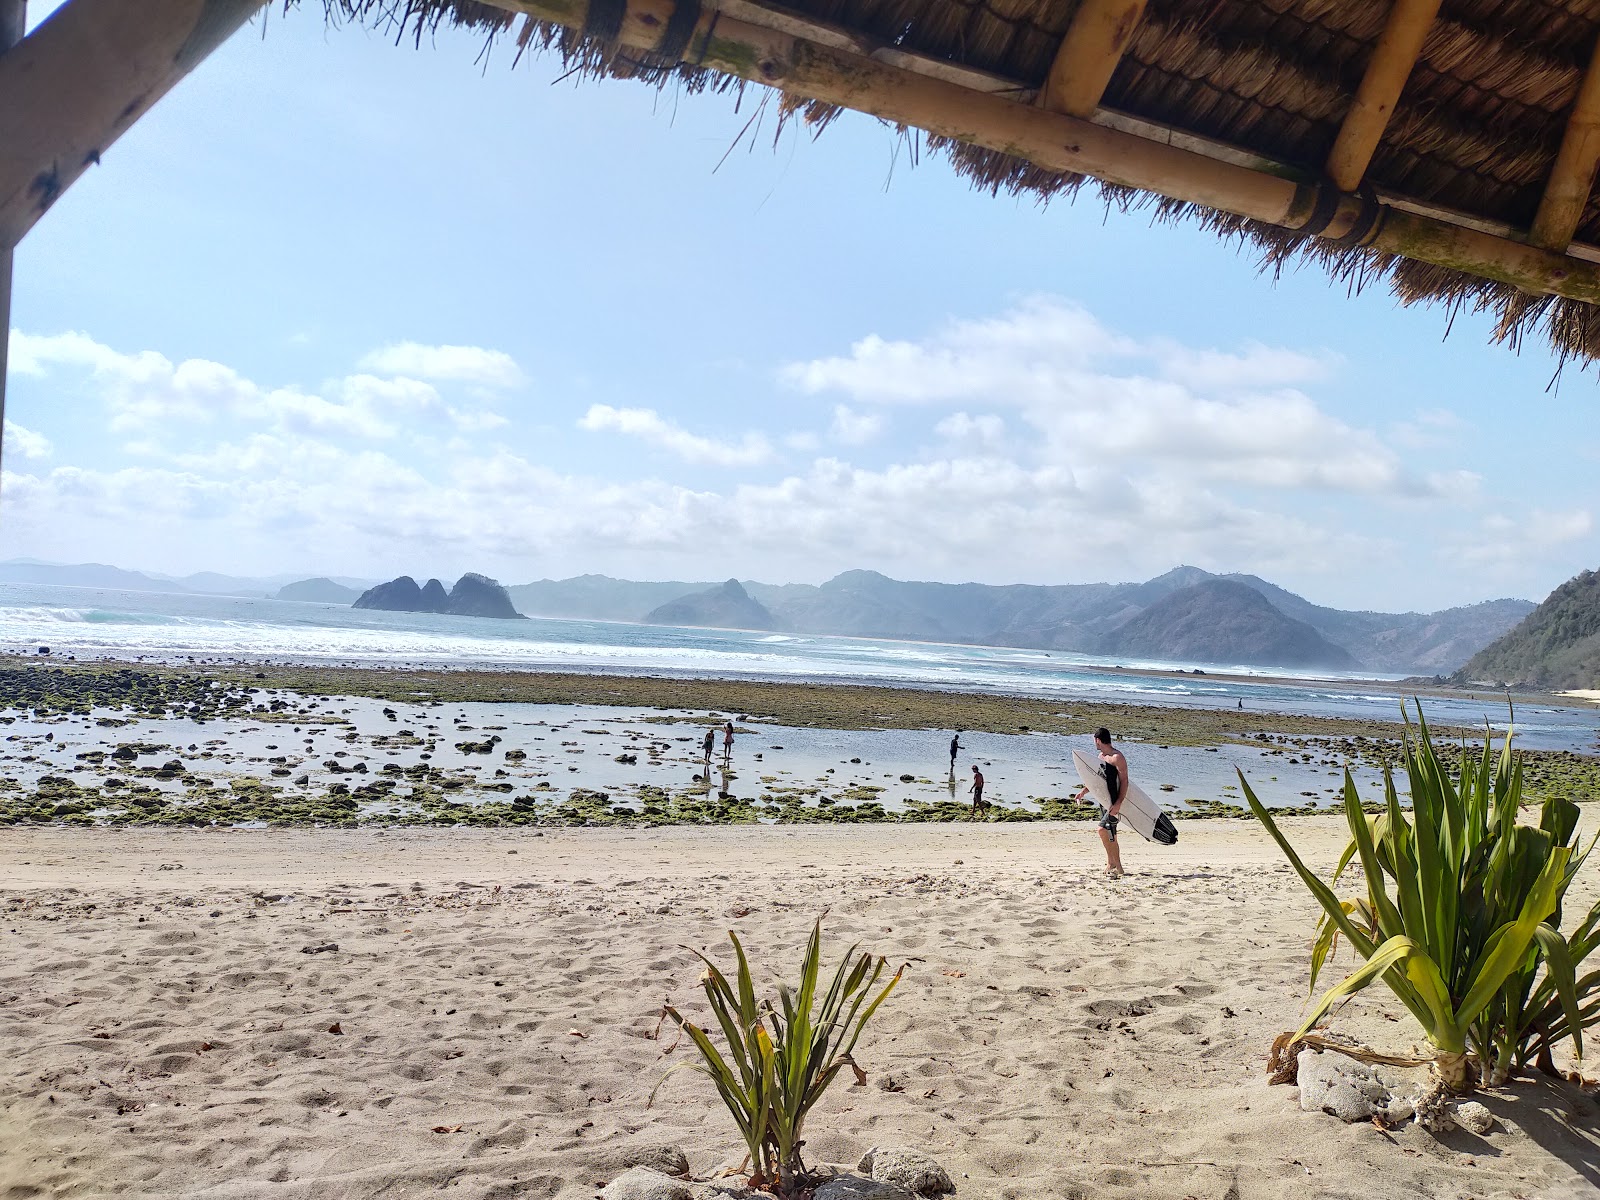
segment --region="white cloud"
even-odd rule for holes
[[[16,455],[29,460],[47,458],[53,453],[52,443],[45,436],[19,425],[8,419],[4,421],[4,452],[6,456]]]
[[[852,345],[850,355],[789,364],[780,370],[781,381],[806,393],[842,391],[862,401],[913,403],[959,403],[975,400],[996,404],[1018,403],[1049,396],[1060,378],[1079,375],[1099,361],[1131,352],[1136,344],[1107,330],[1087,311],[1050,298],[1034,298],[1001,317],[952,322],[934,338],[923,342],[893,341],[871,334]]]
[[[849,356],[791,364],[780,372],[783,382],[809,393],[842,392],[859,401],[1015,408],[1062,461],[1119,459],[1132,471],[1149,464],[1201,481],[1281,490],[1308,489],[1422,498],[1461,495],[1461,479],[1416,474],[1372,430],[1353,427],[1328,414],[1293,384],[1323,377],[1337,363],[1334,357],[1250,344],[1237,352],[1183,347],[1165,338],[1143,343],[1112,333],[1082,310],[1048,298],[1035,298],[996,318],[951,323],[932,337],[916,343],[869,337],[854,344]],[[935,426],[940,435],[975,437],[994,445],[995,429],[958,411]]]
[[[514,359],[506,352],[472,346],[444,345],[426,345],[408,341],[388,345],[365,355],[358,364],[361,368],[386,374],[408,376],[426,380],[470,383],[492,388],[514,388],[526,382],[526,377]]]
[[[692,463],[730,467],[757,465],[772,458],[772,447],[764,436],[747,432],[737,443],[720,441],[687,432],[649,408],[617,408],[603,404],[594,404],[578,422],[579,427],[590,432],[610,431],[639,438]]]
[[[318,394],[294,387],[268,388],[248,379],[228,366],[200,358],[175,362],[156,352],[123,353],[79,333],[42,336],[14,333],[11,340],[20,373],[39,377],[60,369],[84,372],[108,411],[111,430],[144,434],[129,443],[147,452],[160,449],[155,434],[224,421],[267,426],[283,432],[348,437],[370,440],[391,438],[420,419],[438,419],[465,431],[481,431],[505,425],[506,419],[488,409],[448,403],[434,384],[410,377],[382,378],[366,373],[329,381]]]
[[[1585,507],[1558,512],[1535,508],[1515,516],[1503,511],[1491,513],[1480,519],[1476,532],[1457,538],[1453,553],[1466,563],[1484,568],[1497,577],[1509,576],[1533,564],[1569,562],[1572,556],[1571,545],[1592,536],[1596,528],[1593,514]]]
[[[876,438],[884,429],[886,423],[882,414],[857,412],[844,405],[835,405],[829,436],[835,441],[848,445],[861,445]]]
[[[991,450],[999,448],[1005,440],[1005,422],[998,415],[988,414],[973,416],[963,411],[944,418],[935,425],[935,433],[955,444]]]

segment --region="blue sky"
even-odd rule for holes
[[[243,30],[111,149],[17,250],[0,553],[158,570],[452,577],[471,568],[514,582],[593,571],[639,578],[819,580],[855,566],[921,579],[1044,582],[1142,579],[1180,563],[1259,573],[1322,604],[1430,609],[1508,594],[1536,598],[1600,558],[1596,374],[1571,370],[1549,391],[1554,362],[1540,345],[1515,354],[1488,344],[1487,322],[1464,314],[1447,341],[1442,310],[1400,308],[1381,288],[1354,299],[1311,270],[1265,279],[1250,256],[1191,227],[1165,227],[1084,198],[1048,204],[977,192],[878,122],[847,115],[818,137],[776,124],[754,88],[742,99],[565,79],[555,60],[478,62],[478,40],[446,33],[420,51],[360,29],[326,29],[315,5]]]

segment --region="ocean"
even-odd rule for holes
[[[680,628],[552,618],[517,621],[355,610],[345,606],[226,596],[123,591],[43,585],[0,584],[0,651],[28,655],[47,645],[52,657],[111,658],[158,663],[216,660],[289,662],[305,664],[536,670],[870,684],[1191,707],[1244,708],[1257,711],[1392,720],[1399,714],[1400,697],[1394,690],[1363,685],[1394,682],[1394,676],[1298,672],[1242,666],[1105,658],[1075,653],[889,640]],[[1600,709],[1525,703],[1515,711],[1519,744],[1527,748],[1595,751],[1600,744]],[[1425,711],[1435,724],[1505,729],[1508,715],[1505,697],[1482,693],[1428,698]],[[1159,675],[1127,674],[1116,667],[1165,672]]]

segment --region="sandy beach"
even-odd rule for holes
[[[1314,905],[1253,823],[1186,821],[1178,847],[1128,846],[1129,877],[1109,884],[1091,826],[1077,824],[611,829],[214,830],[15,828],[0,837],[0,1148],[0,1197],[159,1196],[210,1197],[592,1197],[631,1147],[678,1144],[701,1179],[738,1157],[736,1133],[702,1077],[679,1073],[645,1106],[664,1068],[685,1056],[656,1031],[664,998],[703,1014],[690,945],[718,952],[737,928],[766,978],[792,973],[811,922],[821,914],[835,954],[852,940],[907,966],[905,980],[859,1047],[868,1085],[835,1087],[812,1120],[808,1159],[848,1165],[873,1144],[911,1145],[935,1156],[967,1197],[1581,1197],[1600,1187],[1600,1106],[1575,1086],[1537,1078],[1484,1097],[1503,1124],[1485,1136],[1350,1124],[1299,1110],[1294,1087],[1269,1087],[1263,1071],[1270,1038],[1298,1023]],[[1333,1026],[1393,1053],[1420,1047],[1420,1031],[1386,993],[1373,988],[1337,1013]],[[1311,863],[1328,869],[1344,840],[1338,819],[1289,820]],[[1593,871],[1571,902],[1593,903]]]

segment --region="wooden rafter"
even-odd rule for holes
[[[1041,106],[1055,112],[1086,118],[1096,111],[1107,86],[1131,39],[1143,14],[1147,0],[1083,0],[1073,18],[1054,59],[1038,101]]]
[[[1303,231],[1506,283],[1530,292],[1600,303],[1600,265],[1414,211],[1305,183],[1286,167],[1274,173],[1060,113],[911,69],[903,52],[896,65],[842,47],[836,30],[831,38],[802,36],[792,18],[780,29],[761,24],[762,5],[741,0],[739,18],[706,5],[678,55],[694,64],[780,89],[797,98],[832,104],[1028,160],[1049,171],[1082,174],[1296,231]],[[631,50],[657,51],[669,26],[674,0],[627,0],[620,23],[607,39]],[[496,6],[581,32],[587,19],[587,0],[484,0]]]
[[[1535,244],[1552,250],[1565,250],[1571,242],[1586,206],[1600,160],[1600,44],[1597,44],[1581,84],[1564,132],[1564,136],[1543,193],[1529,237]]]
[[[1352,105],[1344,119],[1327,162],[1326,171],[1333,183],[1343,191],[1352,192],[1359,188],[1405,84],[1421,52],[1424,40],[1441,7],[1441,0],[1395,0]]]
[[[267,2],[260,0],[70,0],[0,59],[0,247],[13,247],[60,195],[127,129],[175,84]]]

